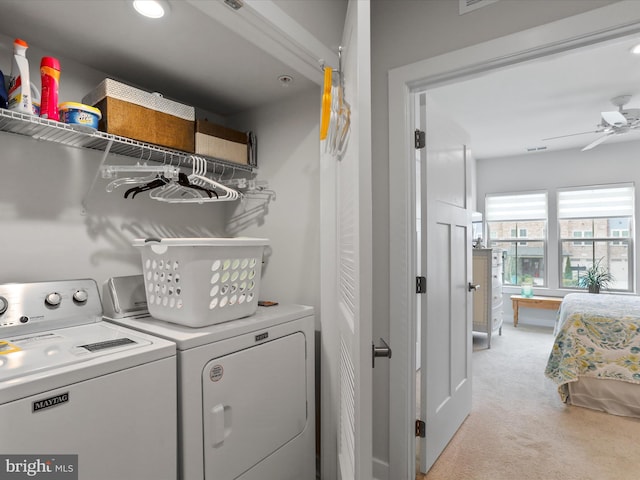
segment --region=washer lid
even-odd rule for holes
[[[64,385],[128,368],[175,355],[175,344],[143,333],[121,327],[105,322],[100,322],[54,330],[30,333],[10,337],[0,338],[0,402]]]

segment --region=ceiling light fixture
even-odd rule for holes
[[[133,0],[133,6],[138,13],[146,17],[156,19],[163,17],[168,10],[168,5],[164,2],[156,0]]]
[[[640,44],[637,44],[631,48],[630,52],[636,55],[640,55]]]

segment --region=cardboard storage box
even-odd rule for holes
[[[191,153],[194,153],[194,136],[195,108],[163,98],[160,94],[149,93],[111,79],[105,79],[99,86],[83,98],[83,103],[97,107],[102,112],[102,118],[99,123],[99,130],[112,134]]]
[[[249,164],[249,155],[248,134],[211,123],[206,120],[197,120],[195,130],[195,153],[245,165]]]

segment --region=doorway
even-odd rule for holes
[[[407,346],[405,352],[398,352],[391,365],[390,386],[390,437],[394,439],[390,446],[390,478],[413,478],[415,474],[415,459],[416,443],[414,433],[407,430],[415,411],[416,389],[415,384],[417,319],[416,302],[409,298],[407,292],[413,291],[416,268],[417,248],[414,232],[416,213],[414,154],[411,143],[406,140],[412,136],[410,106],[411,97],[415,92],[458,81],[523,62],[622,37],[640,32],[640,13],[631,3],[623,2],[601,9],[596,13],[580,15],[580,21],[570,18],[539,27],[535,36],[529,30],[461,50],[392,70],[389,75],[389,142],[390,158],[406,158],[407,162],[394,162],[394,168],[390,170],[390,190],[397,192],[410,188],[406,195],[391,196],[390,203],[390,231],[394,232],[390,240],[390,294],[391,344]]]

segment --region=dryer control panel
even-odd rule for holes
[[[4,284],[0,285],[0,336],[18,333],[28,333],[60,328],[76,325],[91,323],[101,320],[102,312],[102,307],[96,282],[91,279],[81,279],[45,282]]]

